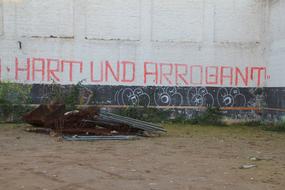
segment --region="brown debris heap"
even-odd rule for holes
[[[52,104],[50,105],[41,105],[37,108],[31,112],[23,116],[23,120],[28,123],[38,128],[48,129],[58,134],[65,135],[89,135],[104,136],[127,135],[135,135],[143,132],[142,130],[135,128],[131,127],[124,123],[101,118],[100,115],[100,110],[95,108],[88,108],[69,112],[65,112],[65,105],[61,104]],[[34,130],[30,129],[29,131],[34,131],[32,132],[41,131],[47,131],[45,130]]]

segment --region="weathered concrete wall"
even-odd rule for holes
[[[263,86],[267,78],[264,57],[263,31],[264,27],[264,1],[248,0],[181,0],[177,1],[163,0],[113,0],[105,1],[93,0],[87,1],[78,0],[74,1],[64,0],[49,1],[41,0],[24,0],[12,1],[4,0],[2,4],[4,19],[1,41],[2,79],[6,79],[19,82],[42,83],[49,83],[52,78],[63,84],[75,83],[86,78],[88,84],[101,85],[154,86],[221,86],[250,87]],[[28,71],[22,71],[29,66]]]
[[[269,44],[269,48],[268,46],[269,53],[268,64],[268,68],[272,74],[272,80],[268,81],[267,86],[272,87],[285,87],[285,83],[284,76],[285,66],[284,62],[285,58],[285,16],[284,18],[285,12],[284,14],[285,8],[285,0],[273,0],[275,1],[270,1],[270,7],[269,30],[269,38],[268,36]]]
[[[0,3],[0,35],[3,35],[3,4],[1,0]]]
[[[105,1],[99,0],[0,0],[0,79],[31,84],[50,84],[53,80],[63,85],[74,84],[82,80],[99,96],[107,100],[98,103],[122,105],[116,98],[118,96],[129,99],[122,102],[127,105],[137,104],[142,94],[146,94],[146,104],[167,106],[171,105],[183,106],[219,105],[227,107],[256,107],[260,98],[255,93],[257,88],[264,87],[279,86],[280,79],[279,58],[283,56],[275,32],[271,32],[276,40],[271,45],[273,50],[269,60],[266,48],[268,43],[267,33],[268,25],[267,13],[270,4],[272,15],[275,14],[274,1],[258,0],[111,0]],[[278,16],[270,16],[274,20],[278,20]]]
[[[267,91],[267,100],[266,100],[268,107],[285,108],[285,82],[284,78],[285,64],[285,21],[284,13],[285,9],[285,0],[270,0],[269,2],[268,34],[267,38],[268,42],[267,65],[268,70],[271,74],[271,80],[267,81],[266,89]]]

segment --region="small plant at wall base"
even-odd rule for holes
[[[135,119],[139,119],[144,121],[156,123],[161,123],[169,120],[169,116],[171,112],[170,110],[166,110],[153,108],[141,108],[134,106],[132,107],[130,107],[122,109],[117,110],[117,112],[116,113],[121,115],[124,116],[130,117]]]
[[[81,93],[85,88],[82,83],[85,81],[81,81],[74,85],[66,86],[61,85],[53,81],[53,83],[49,86],[48,87],[48,96],[43,103],[46,104],[65,104],[68,111],[69,109],[70,111],[76,109],[78,104],[81,105],[86,103],[83,97],[81,97]],[[90,99],[94,96],[92,95],[91,97],[90,95]],[[87,102],[88,104],[90,100],[87,100]]]
[[[280,120],[275,122],[269,123],[263,123],[262,128],[267,131],[285,132],[285,117],[283,116]]]
[[[7,81],[3,82],[3,80],[0,84],[0,120],[9,122],[16,121],[20,120],[21,116],[30,109],[29,108],[29,107],[25,105],[31,103],[31,97],[30,95],[31,91],[31,87],[30,85],[26,85],[14,83]]]
[[[80,86],[81,84],[79,83],[75,85],[73,85],[71,86],[68,91],[68,95],[67,93],[63,103],[66,105],[68,110],[72,110],[76,109],[76,105],[79,103],[80,93]]]
[[[197,114],[197,115],[190,119],[188,119],[180,113],[175,116],[175,119],[171,119],[171,113],[173,113],[173,110],[163,110],[165,109],[160,110],[155,108],[139,108],[135,106],[133,107],[129,107],[124,109],[120,109],[116,112],[121,115],[130,117],[136,119],[157,123],[167,122],[183,124],[200,125],[210,125],[223,126],[225,125],[222,120],[223,119],[223,115],[219,108],[208,108],[205,112]]]
[[[194,125],[210,125],[221,126],[225,126],[225,125],[222,120],[223,118],[223,114],[220,109],[221,108],[212,107],[208,107],[206,111],[199,113],[199,112],[190,119],[186,119],[186,117],[179,116],[173,120],[170,121],[173,123],[180,123]]]
[[[57,83],[53,80],[52,84],[48,85],[44,85],[43,88],[43,93],[45,97],[41,103],[42,104],[46,104],[57,103],[59,104],[64,103],[65,96],[64,93],[65,89],[59,84]]]

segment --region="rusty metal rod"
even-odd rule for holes
[[[140,138],[136,136],[126,136],[120,135],[122,136],[63,136],[63,139],[69,141],[91,141],[108,140],[136,140]]]
[[[140,122],[139,120],[129,119],[125,117],[121,117],[117,115],[110,116],[102,114],[100,114],[101,117],[105,119],[113,120],[118,122],[122,122],[126,124],[135,128],[136,128],[147,131],[154,132],[166,132],[166,130],[160,127],[153,126],[152,124],[145,122]]]

